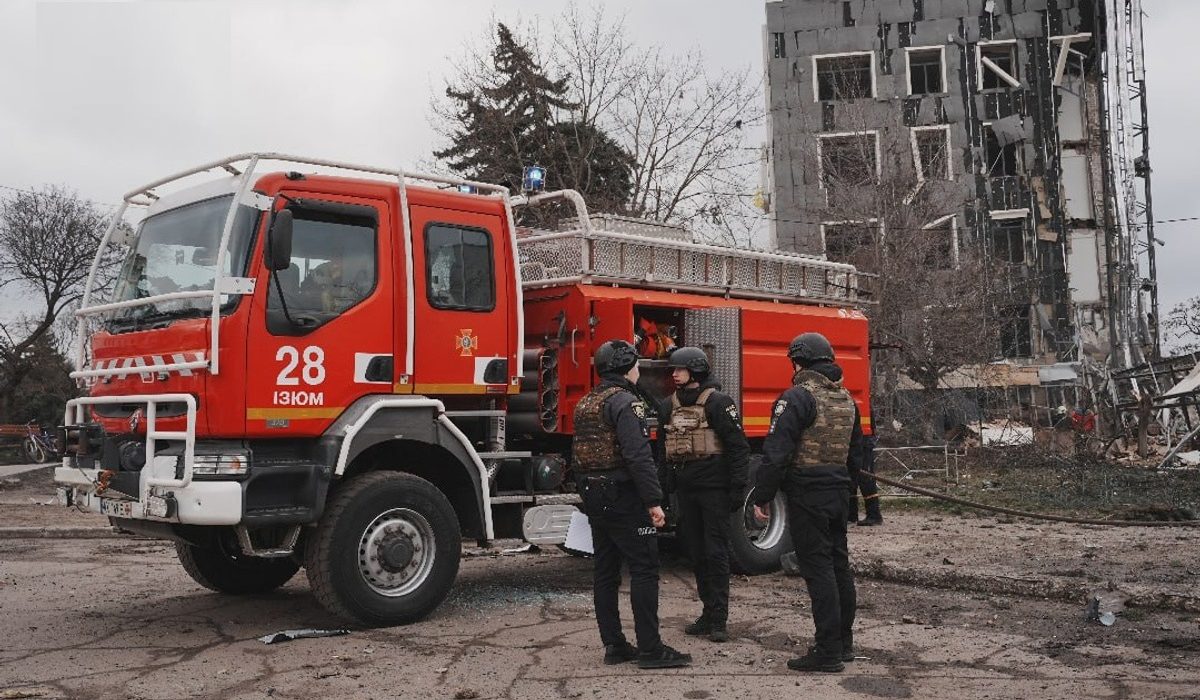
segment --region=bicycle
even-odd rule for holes
[[[31,421],[25,425],[27,433],[22,443],[22,447],[25,454],[30,460],[36,463],[44,463],[49,461],[51,457],[57,455],[59,451],[54,437],[47,431],[39,427],[35,422]]]

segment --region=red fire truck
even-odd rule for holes
[[[785,346],[799,332],[817,330],[831,338],[863,416],[869,416],[866,318],[856,309],[856,270],[821,258],[696,244],[682,229],[628,218],[589,214],[579,194],[569,191],[512,197],[505,186],[264,152],[222,159],[143,186],[124,196],[125,207],[144,207],[144,217],[132,233],[114,223],[101,242],[81,310],[76,378],[88,385],[87,395],[69,402],[60,436],[65,452],[55,477],[70,505],[107,515],[120,530],[173,540],[183,567],[202,586],[233,594],[271,591],[305,567],[315,597],[334,614],[364,624],[401,624],[421,618],[442,602],[457,574],[463,538],[487,544],[515,536],[543,546],[565,542],[576,509],[570,462],[573,406],[595,383],[592,350],[613,337],[640,342],[646,392],[661,398],[670,390],[662,349],[671,343],[699,345],[711,355],[715,374],[739,403],[753,444],[765,436],[772,400],[790,381]],[[781,506],[766,523],[735,513],[735,564],[744,573],[773,570],[789,544]],[[554,232],[514,226],[549,206],[568,207],[574,214]],[[107,299],[94,290],[98,269],[118,256],[124,260]]]

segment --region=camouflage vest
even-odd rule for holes
[[[681,406],[677,393],[672,396],[672,409],[670,421],[664,428],[666,457],[669,462],[684,462],[721,454],[721,446],[714,430],[709,427],[705,407],[707,401],[716,389],[708,388],[700,394],[695,404],[690,406]]]
[[[855,404],[850,394],[839,381],[835,382],[816,372],[804,369],[795,375],[793,383],[807,389],[815,400],[816,414],[813,424],[804,430],[796,454],[794,464],[800,468],[820,466],[846,466],[855,415]]]
[[[578,473],[612,470],[620,466],[619,457],[620,453],[616,430],[604,420],[602,412],[605,402],[614,395],[625,390],[620,387],[611,387],[602,391],[593,391],[586,395],[576,406],[574,415],[573,468]]]

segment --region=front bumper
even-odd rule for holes
[[[142,493],[149,494],[146,499],[130,500],[96,494],[101,469],[83,469],[64,466],[56,468],[54,477],[57,484],[71,491],[71,502],[91,512],[132,519],[195,525],[236,525],[242,522],[243,499],[242,484],[236,481],[192,481],[186,486],[167,489],[142,485]],[[156,498],[174,505],[163,515],[156,515],[155,511],[162,512],[161,504],[152,500]],[[144,481],[149,477],[149,466],[140,477]]]

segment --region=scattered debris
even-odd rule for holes
[[[40,698],[46,696],[49,690],[42,687],[27,687],[23,688],[16,688],[0,689],[0,700],[18,700],[30,698]]]
[[[1114,612],[1110,611],[1101,611],[1102,598],[1098,595],[1094,595],[1088,605],[1085,620],[1089,622],[1097,622],[1105,626],[1112,626],[1116,620],[1116,616]]]
[[[304,638],[314,638],[338,636],[349,634],[350,630],[346,629],[302,629],[284,630],[257,638],[265,644],[272,644]]]
[[[536,545],[532,543],[525,543],[524,545],[512,548],[503,549],[501,553],[505,554],[540,553],[540,548]]]
[[[317,679],[323,679],[340,676],[342,671],[334,669],[330,669],[328,670],[321,670],[316,672],[315,677]]]
[[[473,700],[480,697],[478,691],[468,688],[464,688],[457,691],[454,696],[455,700]]]

